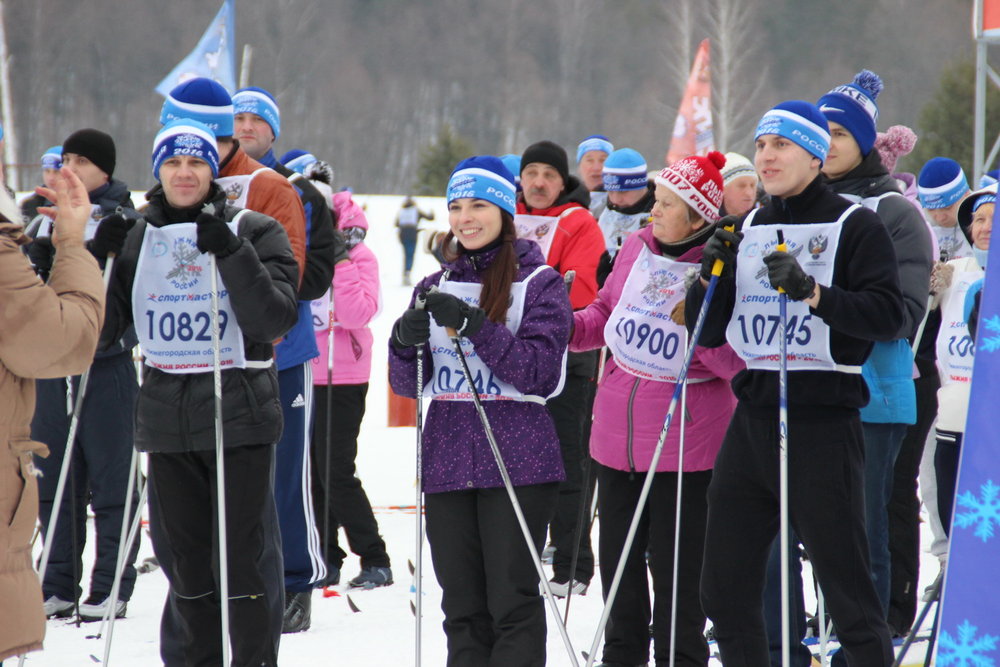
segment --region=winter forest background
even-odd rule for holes
[[[902,122],[918,132],[917,152],[899,166],[912,171],[937,150],[963,160],[959,145],[972,144],[971,0],[492,0],[236,0],[237,60],[245,43],[254,46],[250,83],[275,93],[282,110],[282,132],[275,149],[305,148],[334,165],[338,186],[350,185],[358,192],[406,193],[416,183],[420,153],[449,129],[477,153],[520,153],[527,144],[546,137],[570,148],[591,133],[605,133],[617,145],[638,148],[652,168],[662,164],[696,45],[710,37],[716,148],[750,154],[753,125],[767,107],[785,98],[815,99],[865,66],[881,75],[886,85],[880,100],[880,130]],[[149,152],[162,100],[153,87],[190,51],[222,3],[215,0],[173,0],[169,2],[98,0],[9,0],[2,4],[11,63],[12,89],[22,189],[37,181],[39,154],[82,126],[108,130],[118,142],[118,177],[137,189],[150,186]],[[991,99],[991,118],[1000,118],[1000,95]],[[999,125],[989,121],[987,151]],[[936,95],[940,113],[926,110]]]

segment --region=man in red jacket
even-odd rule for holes
[[[565,276],[570,270],[576,273],[570,289],[570,300],[574,310],[582,309],[594,300],[598,290],[596,272],[604,246],[603,234],[589,210],[589,191],[577,178],[569,175],[567,154],[562,147],[550,141],[540,141],[528,147],[521,157],[521,178],[522,194],[517,205],[515,220],[518,236],[537,242],[548,264]],[[579,535],[579,554],[575,571],[571,572],[574,539],[580,503],[589,503],[589,493],[582,493],[588,457],[586,446],[597,356],[594,351],[568,354],[565,382],[562,392],[547,403],[557,428],[567,480],[561,483],[555,516],[549,529],[551,543],[554,548],[552,590],[557,595],[565,595],[572,584],[574,594],[584,594],[593,575],[594,562],[589,533],[585,528]]]

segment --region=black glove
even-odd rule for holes
[[[226,257],[240,248],[242,241],[231,230],[224,220],[208,212],[203,212],[196,218],[197,232],[196,244],[199,251],[205,253],[211,253],[220,259]]]
[[[734,269],[739,245],[743,238],[743,233],[726,230],[720,225],[713,233],[703,248],[701,277],[706,280],[711,280],[712,270],[716,260],[721,260],[723,264],[723,270],[721,276],[728,278],[734,276]]]
[[[430,332],[430,324],[429,313],[425,310],[414,308],[410,308],[403,313],[393,326],[392,335],[392,341],[398,347],[409,347],[423,344],[429,340]]]
[[[776,289],[781,288],[793,300],[800,301],[811,296],[816,285],[815,280],[802,269],[795,257],[788,253],[776,251],[762,258],[767,267],[771,286]]]
[[[339,230],[334,229],[333,234],[334,240],[332,248],[333,260],[334,266],[341,261],[350,259],[346,240],[343,234]]]
[[[126,239],[128,231],[134,226],[135,220],[127,219],[119,213],[115,213],[101,220],[90,246],[91,251],[94,256],[102,260],[111,254],[120,255]]]
[[[433,316],[439,326],[452,328],[461,336],[470,336],[480,332],[485,320],[485,311],[480,308],[471,306],[455,296],[442,292],[432,292],[426,296],[426,308]]]
[[[35,268],[36,273],[45,281],[52,268],[54,252],[54,248],[50,237],[45,236],[36,238],[27,247],[27,256]]]

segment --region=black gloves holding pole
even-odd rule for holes
[[[199,251],[205,253],[213,253],[219,260],[237,251],[242,244],[241,239],[233,233],[224,220],[209,212],[203,212],[196,218],[196,244]]]
[[[128,232],[135,225],[135,220],[125,218],[121,213],[115,213],[102,219],[90,244],[90,249],[93,255],[101,261],[110,255],[119,255],[124,245]]]
[[[812,296],[816,283],[813,277],[807,274],[801,267],[794,256],[787,252],[777,251],[764,257],[763,260],[768,270],[768,275],[771,286],[776,289],[782,289],[792,300],[801,301]]]
[[[481,330],[486,318],[485,310],[466,303],[457,297],[440,291],[434,291],[417,298],[423,298],[426,306],[409,308],[396,322],[392,331],[392,342],[399,347],[408,347],[423,344],[430,338],[430,315],[433,315],[435,322],[440,326],[452,329],[460,336],[468,336],[473,335]]]

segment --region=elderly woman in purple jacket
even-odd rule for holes
[[[447,263],[418,284],[413,295],[427,294],[425,311],[412,306],[395,322],[389,348],[390,383],[399,395],[416,395],[416,357],[423,354],[424,393],[431,398],[422,438],[422,472],[426,503],[426,527],[435,573],[441,585],[449,667],[480,665],[545,665],[546,624],[537,573],[520,530],[447,328],[457,331],[476,386],[537,548],[540,552],[557,496],[557,483],[564,479],[558,437],[544,402],[561,389],[573,312],[560,275],[548,266],[535,242],[516,239],[514,178],[498,158],[481,156],[461,161],[450,178],[448,196],[450,232],[444,243]]]
[[[603,591],[606,598],[674,390],[688,343],[684,326],[671,320],[671,313],[684,301],[686,273],[700,267],[702,247],[714,231],[723,190],[720,172],[725,157],[714,151],[706,157],[687,157],[657,175],[652,223],[629,236],[621,250],[613,270],[594,303],[575,314],[570,350],[581,351],[607,345],[611,355],[596,392],[590,452],[597,465],[600,526],[599,557]],[[703,634],[706,619],[698,598],[707,507],[706,494],[714,462],[736,403],[728,382],[744,365],[727,345],[715,349],[697,348],[688,376],[683,419],[675,419],[658,463],[648,502],[627,562],[606,630],[603,659],[606,664],[646,665],[649,655],[650,606],[647,564],[653,581],[652,621],[656,664],[669,664],[671,605],[679,442],[683,432],[684,450],[679,559],[676,665],[707,665],[709,654]]]

